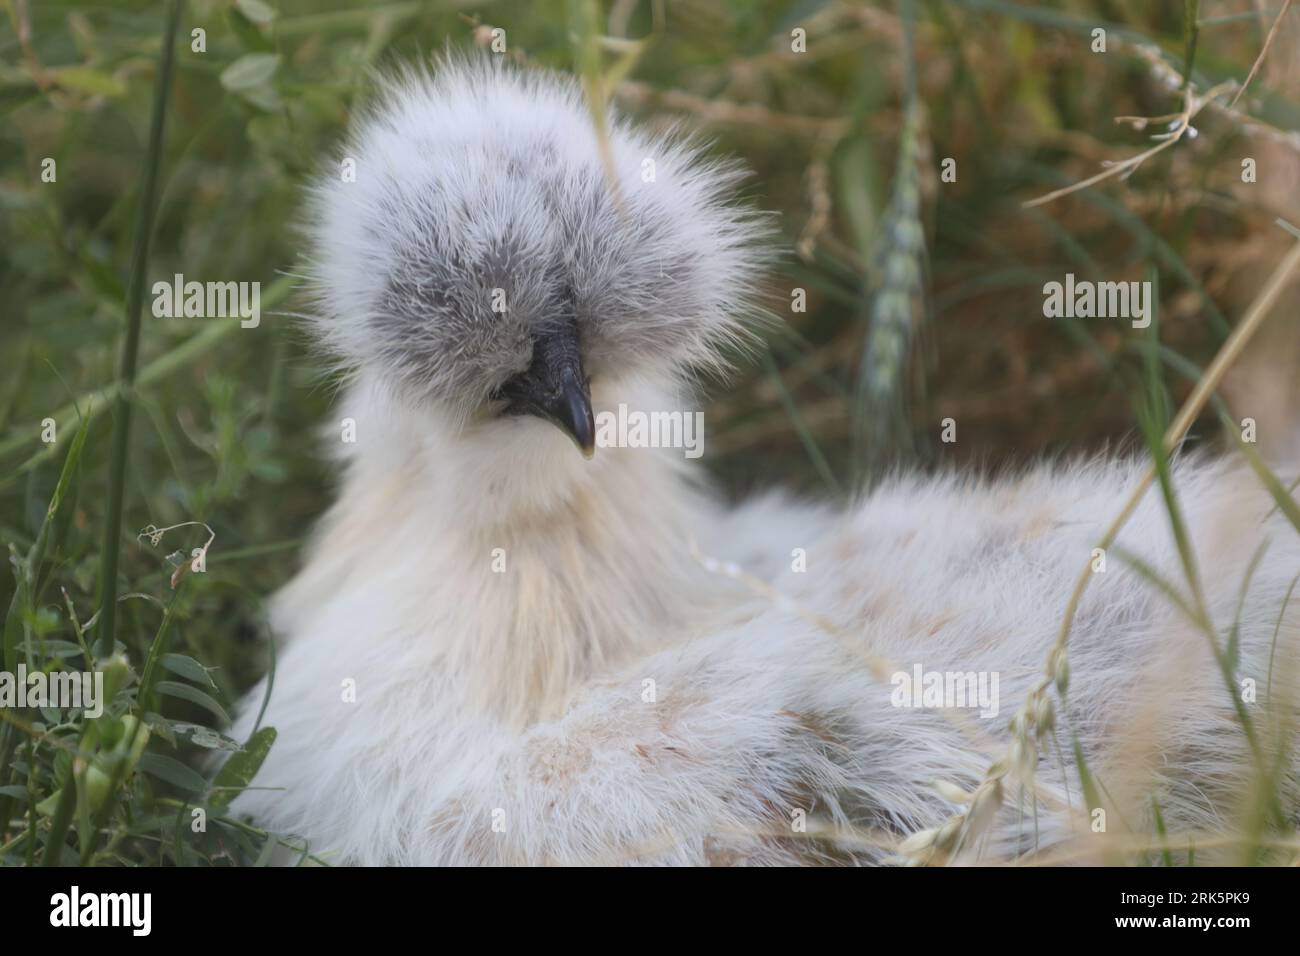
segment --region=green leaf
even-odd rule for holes
[[[1272,700],[1271,693],[1273,670],[1278,638],[1286,612],[1289,607],[1292,595],[1300,579],[1299,573],[1292,580],[1284,597],[1275,626],[1270,647],[1269,663],[1266,690],[1266,700]]]
[[[1139,423],[1148,444],[1179,560],[1189,588],[1191,605],[1197,616],[1195,620],[1204,621],[1208,625],[1202,593],[1201,581],[1191,541],[1174,487],[1168,455],[1164,448],[1162,435],[1164,424],[1159,418],[1160,393],[1163,387],[1157,383],[1148,382],[1148,405],[1139,405],[1137,412]],[[1153,358],[1149,369],[1159,368]],[[1215,640],[1211,629],[1211,643]],[[1217,657],[1219,650],[1216,644],[1215,651]]]
[[[265,112],[277,112],[283,108],[283,101],[275,87],[269,84],[263,84],[250,89],[240,91],[241,97],[247,102]]]
[[[281,59],[279,55],[266,53],[250,53],[240,57],[228,66],[220,75],[220,81],[223,87],[232,92],[241,93],[252,90],[267,83],[274,75],[278,69]]]
[[[66,90],[97,96],[122,97],[127,94],[127,87],[125,83],[111,75],[84,66],[69,66],[54,71],[54,78],[57,85]]]
[[[176,759],[158,754],[146,753],[141,758],[138,765],[140,770],[189,793],[200,793],[206,789],[207,781],[198,773]]]
[[[213,782],[209,803],[214,808],[222,808],[228,805],[236,795],[248,786],[262,765],[278,735],[273,727],[264,727],[252,736],[242,751],[231,756],[222,767]]]
[[[271,865],[278,844],[274,838],[268,838],[263,845],[262,849],[253,865],[256,868],[263,868]]]
[[[83,649],[76,643],[69,641],[57,639],[46,639],[42,645],[45,655],[49,658],[58,658],[66,661],[84,656]]]
[[[264,25],[256,23],[236,7],[231,7],[228,22],[237,41],[242,48],[249,51],[275,52],[275,43],[270,30]]]
[[[1204,630],[1205,623],[1188,599],[1184,597],[1172,583],[1136,554],[1121,546],[1115,545],[1112,550],[1119,559],[1131,567],[1149,584],[1159,590],[1196,628]]]
[[[1240,628],[1250,584],[1261,561],[1270,544],[1269,539],[1264,539],[1254,553],[1247,567],[1239,593],[1237,605],[1225,652],[1229,666],[1235,671],[1240,663]]]
[[[1278,508],[1297,531],[1300,531],[1300,507],[1287,489],[1262,459],[1258,452],[1248,443],[1239,440],[1238,445],[1255,474],[1273,498]]]
[[[872,193],[875,177],[873,170],[875,160],[869,138],[862,136],[850,139],[838,149],[835,159],[836,197],[839,212],[851,228],[857,250],[864,256],[869,256],[875,238],[879,233],[879,213]]]
[[[188,656],[174,653],[167,653],[162,656],[161,663],[166,670],[199,684],[216,690],[216,686],[210,677],[207,669],[198,661]]]
[[[811,461],[832,494],[837,496],[843,493],[832,469],[798,408],[797,404],[785,384],[780,371],[769,350],[763,356],[764,366],[770,380],[775,387],[785,410],[801,441]]]
[[[170,681],[160,681],[156,686],[157,693],[183,699],[196,704],[207,710],[226,724],[230,723],[230,719],[227,713],[217,701],[209,695],[200,690],[189,685]]]
[[[274,10],[262,0],[235,0],[234,7],[249,20],[260,25],[269,25],[276,15]]]
[[[46,516],[36,540],[26,559],[24,571],[17,583],[5,622],[3,644],[5,669],[11,672],[16,671],[19,638],[22,633],[22,610],[38,602],[49,570],[42,571],[51,536],[66,524],[65,516],[71,513],[71,502],[75,497],[75,479],[81,454],[88,433],[89,419],[85,419],[73,438],[55,489],[47,507]]]
[[[227,751],[233,753],[239,752],[242,748],[239,742],[212,729],[201,725],[185,722],[167,721],[167,730],[173,737],[187,740],[192,745],[206,749]]]
[[[1099,790],[1090,770],[1077,734],[1071,732],[1071,742],[1077,771],[1083,792],[1087,808],[1092,810],[1104,808]]]
[[[179,595],[180,591],[173,591],[172,597],[163,612],[163,617],[150,648],[141,676],[137,697],[141,707],[146,710],[158,710],[158,705],[155,696],[157,689],[155,685],[169,639],[169,634],[173,616],[172,607]]]

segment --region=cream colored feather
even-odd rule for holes
[[[899,478],[843,510],[770,495],[731,509],[710,494],[702,468],[675,449],[601,448],[587,461],[559,429],[535,417],[493,414],[493,387],[529,362],[527,313],[493,339],[491,314],[467,318],[476,259],[523,302],[547,303],[554,277],[568,269],[595,411],[692,409],[699,401],[684,384],[689,369],[718,363],[716,344],[736,334],[762,261],[761,221],[726,198],[733,177],[675,141],[649,139],[614,121],[615,157],[627,209],[585,206],[607,189],[586,106],[571,82],[454,62],[403,78],[356,134],[357,183],[321,180],[313,213],[320,337],[354,376],[336,418],[355,421],[355,443],[326,434],[342,455],[343,484],[296,577],[275,599],[273,625],[283,640],[266,720],[280,736],[240,810],[342,862],[394,864],[767,863],[886,860],[904,838],[970,811],[964,858],[1000,858],[1075,841],[1086,855],[1093,821],[1069,747],[1074,736],[1129,827],[1148,830],[1153,798],[1170,830],[1215,830],[1239,809],[1252,758],[1206,641],[1142,575],[1116,556],[1127,548],[1172,581],[1182,577],[1160,496],[1149,493],[1083,598],[1070,643],[1068,706],[1054,716],[1065,760],[1047,746],[1022,798],[1014,770],[978,789],[1015,740],[1007,725],[1040,681],[1074,582],[1141,468],[1123,460],[1043,467],[1009,479]],[[1248,471],[1204,458],[1180,461],[1174,477],[1203,574],[1206,604],[1222,635],[1232,628],[1245,572],[1260,541],[1269,538],[1240,619],[1241,674],[1257,682],[1258,704],[1294,707],[1299,614],[1289,613],[1273,641],[1287,587],[1300,569],[1300,541]],[[900,706],[894,672],[917,668],[998,676],[998,716],[968,708]],[[236,732],[250,733],[265,685],[250,693]],[[922,859],[948,826],[910,841],[903,855]],[[643,158],[658,158],[656,183],[642,180]],[[948,801],[947,797],[979,790],[975,808]],[[640,230],[638,243],[619,244],[629,222]]]

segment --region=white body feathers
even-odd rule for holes
[[[535,419],[493,419],[475,411],[487,387],[436,376],[450,356],[390,372],[361,319],[375,304],[367,284],[394,253],[336,218],[382,201],[363,192],[332,206],[327,186],[319,235],[326,334],[359,371],[339,412],[357,423],[338,500],[310,548],[303,571],[275,600],[273,626],[285,639],[265,720],[280,736],[256,782],[236,806],[276,831],[301,834],[339,862],[400,864],[880,861],[912,831],[939,825],[955,811],[932,787],[938,778],[971,790],[1009,747],[1008,721],[1040,679],[1073,586],[1109,520],[1140,476],[1137,465],[1101,462],[1038,470],[1010,481],[898,480],[843,513],[771,496],[730,511],[697,486],[679,451],[604,447],[586,462],[557,430]],[[1250,755],[1204,637],[1114,549],[1081,603],[1071,640],[1068,708],[1056,718],[1064,748],[1074,733],[1131,827],[1144,827],[1155,794],[1171,829],[1212,829],[1232,811]],[[1299,614],[1287,615],[1272,648],[1284,594],[1300,566],[1300,542],[1247,471],[1196,460],[1177,469],[1176,484],[1202,569],[1207,604],[1222,634],[1232,625],[1249,559],[1263,537],[1272,542],[1254,575],[1240,626],[1242,673],[1292,694]],[[706,322],[657,351],[649,318],[590,335],[605,346],[591,384],[594,407],[680,408],[689,397],[674,376],[683,360],[710,361],[703,344],[725,326],[722,299],[705,303]],[[1088,823],[1072,758],[1043,755],[1036,823],[1009,788],[982,848],[991,857],[1056,845]],[[864,656],[911,670],[997,673],[999,716],[897,706],[896,686],[869,668]],[[513,105],[515,121],[575,145],[565,162],[592,163],[590,120],[572,99],[552,94]],[[1175,582],[1181,576],[1166,513],[1151,492],[1117,542]],[[394,178],[440,146],[421,130],[397,128],[385,147]],[[733,282],[750,281],[756,264],[728,245],[709,268],[735,268],[720,293],[742,298]],[[693,554],[692,547],[771,583],[764,594]],[[640,142],[619,138],[615,143],[631,184]],[[251,692],[235,732],[248,733],[265,689]],[[713,228],[684,205],[672,208],[687,230]],[[704,301],[683,284],[680,317]],[[406,124],[421,121],[408,89]],[[738,212],[723,227],[734,242]]]

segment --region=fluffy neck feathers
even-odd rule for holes
[[[577,683],[647,646],[663,646],[665,634],[688,633],[687,612],[698,623],[718,586],[702,575],[687,549],[690,533],[700,531],[706,512],[686,476],[681,450],[602,448],[588,462],[556,428],[532,419],[497,420],[460,427],[432,412],[402,406],[378,381],[361,379],[351,390],[340,417],[355,420],[356,443],[340,444],[347,461],[342,493],[318,534],[309,564],[277,598],[274,616],[310,640],[313,619],[365,608],[368,619],[355,621],[355,653],[362,660],[401,655],[409,679],[441,685],[437,700],[460,714],[494,717],[515,725],[558,714]],[[645,385],[618,395],[645,408],[674,408],[663,386]],[[592,395],[599,409],[618,403],[597,386]]]

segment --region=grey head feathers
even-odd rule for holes
[[[676,135],[648,135],[611,113],[607,126],[616,197],[587,100],[575,81],[559,74],[529,71],[495,60],[446,57],[429,67],[408,69],[386,78],[376,103],[358,120],[337,164],[314,185],[309,217],[316,336],[342,367],[374,369],[412,396],[442,403],[464,419],[493,406],[514,379],[531,368],[539,337],[555,327],[571,329],[587,379],[681,372],[720,363],[723,344],[742,338],[767,258],[767,219],[733,199],[743,172],[737,164],[708,159],[700,147]]]

